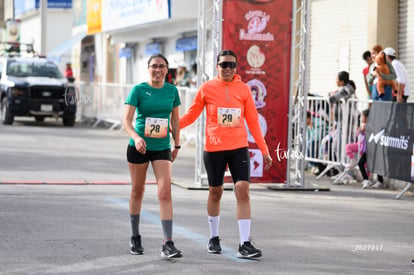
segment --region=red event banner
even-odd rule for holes
[[[263,169],[263,160],[262,155],[253,138],[249,132],[249,149],[251,160],[251,182],[286,183],[286,165],[288,126],[289,96],[290,82],[291,48],[291,34],[292,0],[252,0],[248,1],[224,0],[223,5],[222,39],[223,43],[222,49],[231,49],[238,55],[238,66],[237,71],[241,76],[243,81],[249,85],[259,114],[259,121],[273,160],[272,168],[268,171]]]

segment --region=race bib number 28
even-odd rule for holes
[[[218,110],[217,117],[217,122],[219,126],[224,127],[236,127],[240,126],[241,114],[241,109],[239,108],[222,108],[220,107],[216,110]]]
[[[167,136],[168,130],[168,119],[147,117],[145,123],[145,135],[146,137],[157,138],[164,138]]]

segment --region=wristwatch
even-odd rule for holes
[[[175,145],[174,148],[176,149],[180,149],[181,147],[181,145]]]

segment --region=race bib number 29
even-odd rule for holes
[[[168,130],[168,119],[147,117],[145,123],[145,135],[146,137],[157,138],[164,138],[167,136]]]
[[[220,107],[216,110],[218,110],[217,117],[217,122],[219,126],[224,127],[236,127],[240,126],[241,114],[241,109],[239,108],[222,108]]]

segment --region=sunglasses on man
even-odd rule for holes
[[[234,69],[237,67],[237,63],[235,62],[231,62],[225,61],[217,64],[223,69],[229,68]]]

